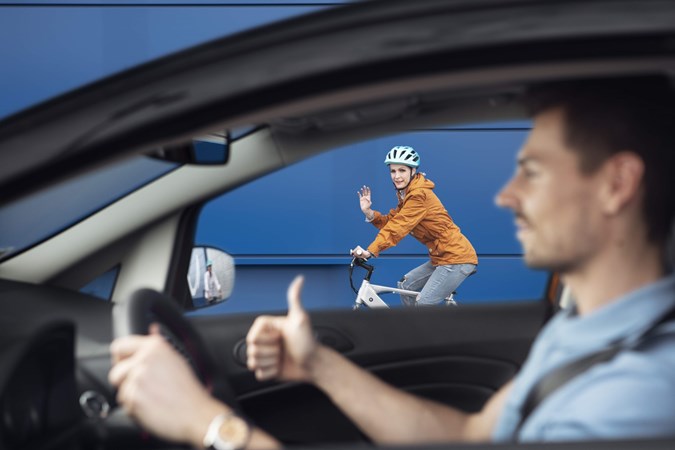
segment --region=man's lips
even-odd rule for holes
[[[529,231],[531,227],[530,226],[529,222],[526,220],[521,216],[516,216],[515,224],[518,233]]]

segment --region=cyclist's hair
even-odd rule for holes
[[[645,165],[643,210],[648,228],[648,238],[653,242],[660,243],[665,242],[671,230],[675,213],[675,191],[672,180],[675,175],[675,93],[669,78],[662,76],[641,76],[637,77],[607,78],[546,83],[530,87],[524,98],[525,104],[532,116],[557,107],[562,108],[565,120],[565,134],[566,144],[579,154],[580,170],[587,174],[594,172],[609,157],[621,151],[631,151],[641,157]]]

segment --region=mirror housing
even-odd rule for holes
[[[221,134],[212,134],[196,138],[188,142],[175,145],[169,145],[155,149],[147,155],[151,157],[162,160],[181,164],[200,165],[225,165],[229,160],[230,146],[231,138],[229,130]]]

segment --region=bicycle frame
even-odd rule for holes
[[[370,279],[374,270],[374,266],[367,264],[365,259],[354,257],[350,265],[350,283],[354,291],[357,295],[353,309],[357,309],[364,305],[370,308],[389,308],[388,304],[377,294],[384,293],[394,293],[415,296],[420,292],[379,285],[371,284]],[[354,287],[352,277],[353,267],[356,265],[365,269],[369,272],[364,278],[358,291]]]
[[[380,298],[379,293],[394,293],[415,296],[419,295],[419,292],[372,284],[368,280],[364,279],[358,292],[355,302],[354,309],[358,309],[361,305],[365,305],[371,308],[389,308],[388,304]]]
[[[415,297],[420,293],[417,291],[408,290],[379,285],[371,284],[370,279],[374,270],[374,266],[367,264],[365,259],[354,257],[351,262],[349,271],[351,288],[357,295],[353,308],[355,310],[364,305],[370,308],[389,308],[389,305],[377,294],[384,293],[393,293],[413,296]],[[358,266],[364,268],[367,272],[358,291],[354,287],[352,276],[354,266]],[[457,304],[454,298],[455,291],[444,301],[446,306],[456,306]]]

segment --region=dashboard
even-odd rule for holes
[[[1,384],[0,411],[1,415],[0,434],[4,448],[15,448],[40,447],[42,443],[55,437],[60,440],[61,435],[67,436],[81,421],[82,411],[79,406],[75,377],[74,344],[75,328],[72,323],[61,322],[42,327],[27,338],[6,336],[6,329],[2,335],[4,346],[0,358],[4,369]]]

